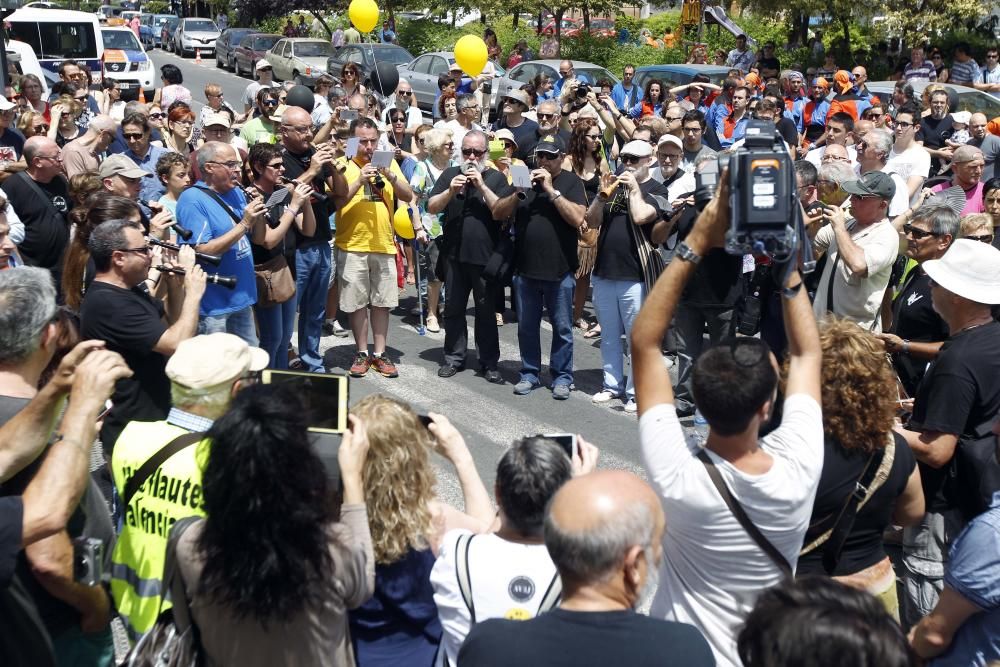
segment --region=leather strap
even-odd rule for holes
[[[127,507],[135,494],[146,480],[167,460],[175,454],[185,448],[201,441],[205,437],[205,432],[189,432],[179,436],[169,442],[145,461],[128,481],[122,494],[123,506]]]
[[[873,483],[886,455],[886,448],[874,450],[840,513],[831,531],[822,559],[824,568],[829,575],[833,575],[842,553],[846,540],[852,529],[862,502],[868,500],[877,488]]]
[[[793,569],[790,563],[770,541],[763,535],[746,514],[742,507],[733,496],[714,463],[703,449],[696,455],[704,465],[711,480],[731,512],[753,541],[757,544],[782,572],[785,577],[792,577]]]
[[[198,186],[192,186],[208,195],[226,211],[236,224],[240,224],[242,220],[224,200],[220,196],[217,192],[209,188]]]

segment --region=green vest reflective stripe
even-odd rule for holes
[[[111,592],[118,611],[131,637],[135,639],[151,629],[160,611],[165,551],[170,528],[178,520],[191,515],[203,516],[201,489],[201,475],[208,452],[206,440],[174,454],[144,482],[124,511],[123,525],[112,554],[111,577]],[[121,491],[140,466],[159,449],[187,431],[164,421],[156,422],[130,422],[116,441],[111,460],[111,468],[116,488]]]

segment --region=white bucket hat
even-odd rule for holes
[[[1000,250],[989,244],[967,239],[959,239],[954,242],[941,259],[924,261],[921,266],[931,279],[943,288],[961,297],[980,304],[1000,304]]]

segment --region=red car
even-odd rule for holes
[[[234,58],[235,72],[238,77],[246,73],[253,80],[256,62],[264,58],[266,53],[278,40],[282,39],[283,35],[263,33],[254,33],[244,37],[234,52]]]
[[[617,36],[614,20],[609,18],[596,18],[590,20],[590,34],[596,37],[613,38]]]
[[[575,37],[580,34],[582,27],[581,23],[573,19],[563,18],[560,23],[560,37]],[[555,33],[555,22],[554,18],[549,18],[545,22],[541,31],[544,34]]]

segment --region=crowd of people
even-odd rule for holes
[[[866,90],[864,63],[810,79],[772,59],[745,58],[743,39],[721,87],[700,79],[672,89],[654,78],[639,90],[630,64],[621,81],[585,84],[566,60],[555,83],[540,80],[506,93],[493,120],[481,77],[442,75],[434,122],[426,122],[405,79],[388,98],[367,91],[355,65],[317,82],[315,93],[275,82],[265,59],[235,109],[211,83],[197,114],[180,69],[166,67],[154,103],[126,102],[117,118],[75,61],[64,62],[52,100],[40,100],[27,76],[0,98],[0,144],[10,151],[0,178],[0,652],[10,665],[113,665],[112,617],[139,646],[161,622],[191,631],[207,664],[236,665],[653,665],[986,665],[1000,659],[1000,336],[999,180],[993,170],[1000,143],[982,114],[961,115],[947,89],[927,86],[922,100],[904,79],[885,101]],[[548,386],[557,401],[572,396],[577,337],[600,338],[603,386],[590,400],[636,414],[646,482],[625,471],[596,470],[600,450],[579,435],[568,446],[539,435],[514,441],[498,460],[492,498],[458,429],[442,414],[421,415],[393,396],[371,395],[354,405],[333,466],[317,453],[302,397],[287,387],[257,383],[265,368],[327,374],[322,339],[353,336],[351,377],[400,375],[387,340],[402,296],[413,289],[420,323],[444,333],[443,379],[475,363],[485,382],[501,386],[499,327],[516,320],[520,360],[515,396]],[[708,202],[694,202],[698,171],[745,148],[747,133],[779,136],[790,157],[805,236],[819,260],[815,269],[724,249],[733,214],[727,178]],[[445,457],[460,482],[464,506],[455,508],[436,497],[432,452]],[[542,317],[552,324],[548,370],[542,364]],[[470,293],[475,352],[467,341]],[[95,441],[99,465],[87,471]]]

